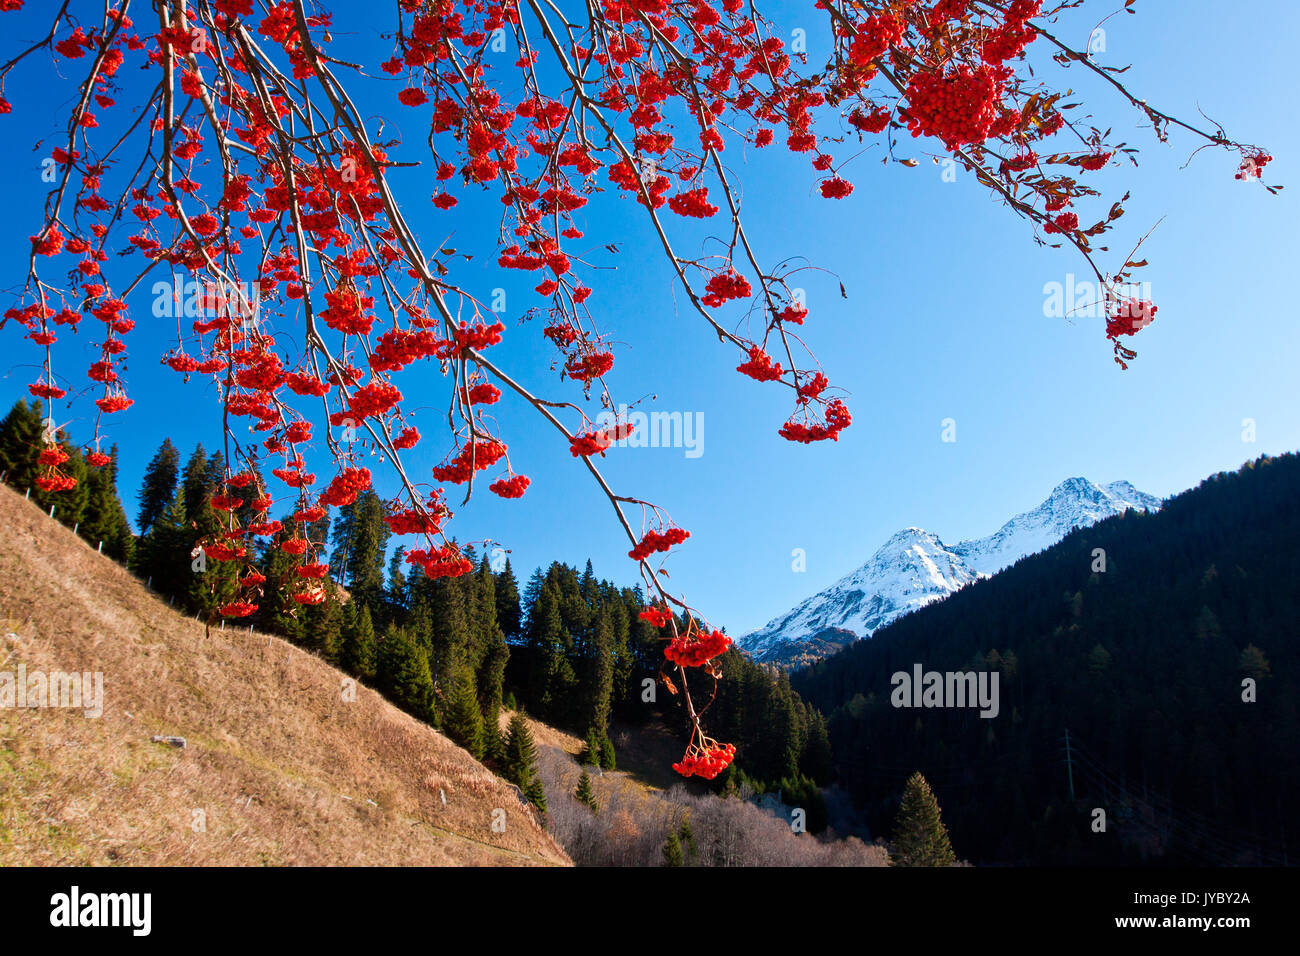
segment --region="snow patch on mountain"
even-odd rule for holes
[[[829,632],[850,633],[861,639],[900,616],[955,591],[981,577],[986,577],[1058,542],[1069,533],[1130,509],[1153,511],[1160,507],[1160,500],[1142,492],[1125,480],[1100,485],[1083,478],[1071,478],[1059,484],[1040,506],[1012,518],[991,535],[947,546],[937,535],[913,526],[895,534],[861,567],[771,622],[737,641],[737,645],[758,660],[799,660],[799,645],[816,643]]]

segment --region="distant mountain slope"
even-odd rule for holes
[[[0,865],[569,865],[569,859],[518,798],[516,791],[440,734],[360,686],[354,703],[343,701],[343,674],[314,656],[278,638],[234,628],[204,634],[203,626],[172,611],[136,579],[8,488],[0,487],[0,525],[7,529],[0,555],[0,672],[100,671],[103,675],[103,716],[89,719],[82,710],[0,708]],[[154,735],[185,737],[185,749],[150,741]],[[505,832],[494,832],[492,815],[498,807],[506,812]]]
[[[1016,516],[988,537],[964,541],[950,548],[938,536],[919,528],[908,528],[895,534],[859,569],[762,628],[739,639],[738,646],[757,659],[786,665],[805,664],[873,632],[900,616],[1056,543],[1071,531],[1130,509],[1153,511],[1160,507],[1159,499],[1139,491],[1125,480],[1102,486],[1082,478],[1072,478],[1059,484],[1040,506]]]
[[[1155,514],[1124,513],[1071,533],[1056,545],[884,627],[872,637],[791,676],[792,687],[827,716],[838,778],[866,809],[871,827],[888,825],[905,777],[920,769],[938,796],[953,839],[976,862],[1249,864],[1295,862],[1300,839],[1300,550],[1300,457],[1261,458],[1170,499]],[[919,666],[928,672],[982,672],[999,677],[999,714],[984,720],[968,707],[896,707],[893,676]],[[1108,814],[1105,834],[1091,828],[1098,807]],[[1106,554],[1104,571],[1095,560],[1097,548]]]

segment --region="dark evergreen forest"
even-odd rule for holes
[[[1300,457],[1286,455],[1249,462],[1237,472],[1216,474],[1153,514],[1128,513],[1075,532],[1055,546],[882,628],[872,637],[793,676],[794,689],[828,717],[836,771],[878,829],[888,825],[904,782],[919,769],[940,798],[954,845],[973,862],[1077,864],[1111,862],[1234,864],[1295,862],[1300,851],[1300,721],[1297,714],[1300,665]],[[891,675],[920,663],[937,672],[995,668],[1001,675],[1001,714],[982,720],[974,709],[897,709],[890,704]],[[1095,808],[1106,809],[1106,833],[1091,829]],[[1243,701],[1247,679],[1256,682],[1255,702]]]

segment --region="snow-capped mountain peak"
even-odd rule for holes
[[[1088,526],[1129,509],[1154,510],[1159,508],[1160,500],[1141,492],[1127,481],[1118,481],[1102,486],[1080,476],[1059,483],[1046,500],[1036,508],[1012,518],[995,533],[984,538],[960,542],[952,549],[974,570],[983,575],[990,575],[1014,563],[1021,558],[1049,547],[1077,528]]]
[[[1124,480],[1102,485],[1077,477],[1059,483],[1042,505],[1016,516],[988,537],[963,541],[949,548],[936,534],[912,526],[896,533],[861,567],[758,630],[739,639],[738,645],[757,659],[786,662],[812,660],[852,640],[866,637],[896,618],[1056,543],[1071,531],[1130,509],[1157,510],[1161,502]]]

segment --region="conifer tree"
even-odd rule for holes
[[[406,601],[405,546],[400,546],[395,549],[388,566],[384,613],[380,616],[384,622],[404,619],[407,609]]]
[[[503,570],[496,576],[495,587],[495,596],[498,625],[508,641],[519,637],[521,629],[521,612],[518,585],[508,557]]]
[[[509,722],[506,741],[506,751],[503,767],[505,777],[519,787],[527,799],[544,812],[546,808],[545,796],[537,772],[537,754],[535,742],[525,714],[521,710],[514,712]]]
[[[582,763],[588,765],[601,766],[601,732],[593,725],[588,731],[584,747],[581,756]]]
[[[547,809],[547,805],[543,786],[539,776],[534,775],[530,782],[524,789],[524,795],[538,810],[545,814]]]
[[[342,595],[334,581],[327,576],[324,582],[326,598],[322,603],[306,607],[303,616],[303,643],[330,663],[337,663],[342,643],[343,627]]]
[[[612,740],[609,737],[607,732],[602,732],[600,739],[600,765],[602,769],[611,771],[616,769],[616,756]]]
[[[110,463],[102,467],[89,469],[87,477],[88,501],[80,532],[84,539],[97,547],[102,541],[102,553],[121,563],[130,564],[136,543],[116,487],[118,472],[118,450],[115,444],[110,451]]]
[[[391,533],[384,519],[385,512],[382,500],[372,488],[361,492],[353,503],[340,509],[332,530],[331,574],[348,588],[353,597],[372,607],[378,607],[384,596],[384,558]]]
[[[480,710],[472,678],[465,667],[461,666],[454,669],[450,682],[450,689],[442,706],[442,726],[447,735],[477,759],[481,759],[484,754],[484,737],[483,716]]]
[[[579,594],[583,600],[589,607],[595,604],[597,593],[598,583],[594,573],[594,569],[592,561],[588,559],[579,583]]]
[[[430,659],[431,670],[436,680],[442,681],[458,667],[468,664],[472,665],[470,651],[470,633],[465,591],[460,580],[451,578],[441,578],[430,583],[429,619],[432,648]]]
[[[213,463],[200,443],[195,449],[182,472],[178,494],[184,506],[187,528],[184,553],[187,558],[198,545],[216,542],[228,528],[224,515],[210,505],[210,496],[220,486],[211,469]],[[238,563],[218,561],[205,557],[201,572],[192,573],[184,594],[186,606],[206,619],[213,619],[221,606],[232,600],[238,591]]]
[[[478,698],[483,717],[483,730],[484,752],[487,757],[500,759],[504,751],[504,741],[499,728],[504,676],[509,657],[509,649],[500,630],[494,628],[493,637],[480,664],[478,674]]]
[[[594,815],[599,813],[599,804],[597,800],[589,773],[584,769],[581,774],[575,793],[576,798],[590,809]]]
[[[533,663],[529,671],[528,700],[539,709],[543,717],[558,721],[570,708],[571,695],[577,684],[577,679],[567,653],[567,641],[560,608],[561,598],[558,588],[548,581],[540,589],[536,603],[530,608],[526,640],[533,656]]]
[[[684,816],[681,824],[677,832],[681,843],[686,853],[693,857],[697,855],[697,849],[694,835],[689,813]]]
[[[801,770],[820,785],[828,782],[832,773],[832,754],[829,736],[825,720],[821,713],[812,708],[808,708],[807,734],[799,761]]]
[[[197,444],[180,475],[180,492],[185,500],[186,512],[192,518],[196,515],[214,486],[210,481],[208,456],[202,444]]]
[[[344,609],[343,641],[340,661],[341,665],[347,672],[364,681],[374,681],[376,665],[376,645],[374,627],[369,609],[365,604],[358,606],[355,601],[349,601]]]
[[[292,535],[293,522],[286,517],[282,522],[284,527],[264,546],[259,569],[267,578],[259,604],[258,619],[261,627],[299,643],[303,642],[303,623],[300,606],[290,597],[290,585],[299,559],[283,551],[280,545]]]
[[[615,656],[613,624],[608,610],[603,605],[597,615],[588,645],[585,687],[588,709],[587,722],[601,734],[605,735],[609,719]],[[591,574],[591,566],[589,561],[587,574]]]
[[[437,715],[434,700],[434,688],[425,651],[418,646],[407,629],[390,624],[379,645],[377,659],[377,682],[379,690],[391,701],[417,718],[431,724],[436,724]]]
[[[662,851],[665,867],[682,867],[684,862],[681,841],[676,831],[670,831]]]
[[[148,532],[163,514],[176,495],[179,461],[179,454],[169,437],[165,439],[147,466],[138,498],[139,508],[137,522],[138,531],[142,535]]]
[[[1242,650],[1239,659],[1239,668],[1258,682],[1269,676],[1271,672],[1271,666],[1262,650],[1252,643]]]
[[[0,473],[4,473],[6,483],[24,493],[34,485],[38,472],[37,460],[42,448],[43,421],[41,407],[38,402],[19,399],[0,423]]]
[[[894,838],[890,846],[891,864],[901,866],[951,866],[956,860],[950,844],[946,828],[942,822],[940,807],[926,780],[919,771],[913,774],[906,783],[900,807],[895,821]]]
[[[185,597],[196,573],[193,569],[196,558],[191,557],[192,533],[187,520],[183,496],[174,494],[163,512],[152,524],[149,531],[142,538],[137,549],[137,574],[156,591],[170,597]],[[210,568],[215,563],[204,560],[198,566]]]

